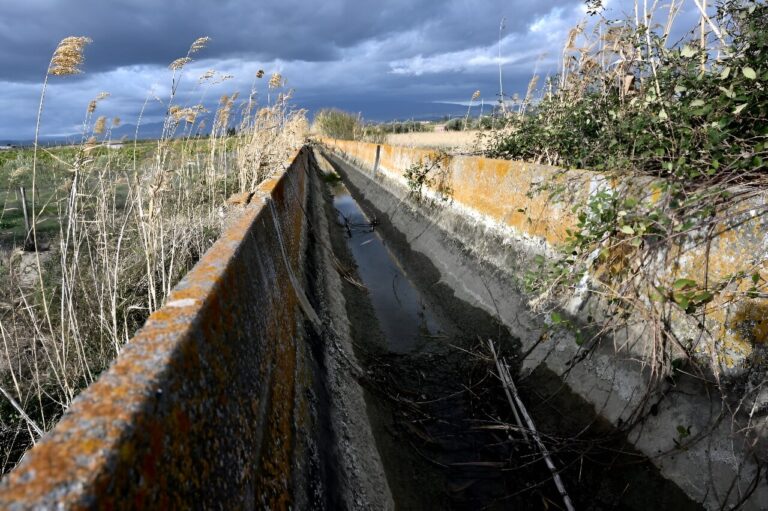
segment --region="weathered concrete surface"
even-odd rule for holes
[[[323,381],[329,395],[329,412],[336,439],[333,459],[328,459],[327,470],[333,471],[340,480],[338,484],[343,498],[327,509],[365,509],[390,510],[395,508],[391,492],[369,422],[362,388],[357,381],[361,370],[354,353],[349,319],[346,313],[347,303],[343,292],[339,263],[329,240],[330,230],[336,228],[336,213],[318,172],[310,172],[308,210],[309,242],[307,263],[314,282],[309,293],[310,299],[316,307],[325,326],[323,339],[312,348],[323,353],[315,358],[323,361]],[[314,150],[310,158],[310,168],[324,174],[334,169]]]
[[[717,389],[694,378],[680,378],[649,395],[646,370],[638,354],[642,349],[616,351],[611,343],[602,343],[582,363],[573,363],[584,354],[567,334],[550,337],[545,328],[547,319],[532,312],[527,305],[530,298],[520,291],[519,281],[535,254],[548,254],[564,239],[558,223],[572,224],[572,203],[549,204],[547,195],[528,194],[534,184],[550,179],[563,179],[563,173],[550,168],[472,158],[454,158],[445,162],[454,199],[452,203],[418,203],[408,199],[403,170],[425,158],[436,158],[427,151],[381,146],[379,164],[374,173],[376,146],[371,144],[324,140],[330,159],[344,176],[348,186],[371,208],[383,226],[389,225],[408,238],[411,248],[428,256],[441,271],[441,282],[450,285],[458,296],[497,315],[523,343],[523,352],[531,351],[524,364],[528,369],[542,363],[561,375],[572,390],[594,404],[596,411],[619,427],[632,423],[632,428],[623,427],[637,448],[656,462],[662,473],[683,488],[694,499],[713,509],[736,504],[757,486],[744,507],[748,509],[768,509],[768,485],[753,456],[751,444],[737,431],[742,424],[734,422]],[[593,185],[590,177],[577,172],[573,195],[585,196]],[[675,443],[679,438],[678,426],[690,427],[691,435],[680,450]],[[753,257],[760,257],[762,249],[753,237],[745,237],[745,243],[752,243]],[[723,244],[718,248],[724,261],[730,256]],[[532,213],[516,220],[518,209]]]
[[[241,215],[172,292],[167,304],[152,315],[108,371],[78,397],[60,422],[0,484],[0,509],[207,509],[370,508],[387,502],[388,490],[367,427],[361,391],[345,381],[327,384],[328,371],[338,372],[342,354],[322,346],[329,342],[339,342],[317,318],[318,311],[327,320],[327,304],[333,304],[333,294],[325,291],[339,276],[327,268],[315,268],[324,277],[317,283],[307,281],[307,250],[315,266],[328,265],[327,256],[310,246],[306,211],[314,177],[309,171],[310,151],[301,150],[286,171],[260,185]],[[339,385],[345,386],[342,403]]]
[[[614,186],[610,179],[596,172],[563,169],[514,161],[460,156],[454,157],[428,150],[321,138],[321,142],[344,155],[372,172],[380,154],[376,172],[401,185],[407,185],[402,172],[412,165],[438,161],[445,172],[445,184],[451,191],[452,207],[485,226],[503,239],[503,243],[522,244],[539,254],[557,248],[565,241],[568,229],[574,230],[577,219],[573,206],[584,201],[597,190]],[[704,334],[696,322],[678,316],[675,322],[681,338],[696,338],[703,357],[714,361],[724,374],[735,374],[743,369],[755,346],[768,343],[768,300],[764,299],[733,303],[734,292],[745,292],[751,285],[751,279],[732,279],[733,274],[744,271],[768,279],[768,215],[762,214],[768,207],[768,196],[763,194],[742,202],[736,209],[720,212],[720,223],[714,232],[723,232],[709,243],[693,241],[674,248],[658,266],[659,286],[670,288],[678,278],[691,278],[700,282],[718,283],[732,281],[726,291],[716,296],[704,321]],[[648,188],[641,197],[652,202],[660,191]],[[485,256],[493,261],[499,251],[489,246]],[[638,352],[648,351],[647,346],[635,346]]]

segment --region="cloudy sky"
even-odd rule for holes
[[[77,132],[89,100],[104,90],[112,95],[99,106],[100,115],[119,116],[126,124],[135,124],[147,96],[166,99],[171,85],[170,61],[185,55],[190,43],[200,36],[211,36],[211,42],[183,72],[182,99],[191,103],[215,101],[221,94],[237,90],[246,95],[258,69],[282,72],[294,94],[294,104],[311,112],[329,105],[361,113],[368,120],[384,120],[445,113],[479,89],[486,104],[495,101],[498,93],[499,23],[506,18],[500,45],[504,93],[523,93],[533,72],[544,74],[555,69],[567,31],[586,15],[582,0],[324,0],[318,3],[299,0],[0,0],[0,139],[29,139],[33,134],[41,86],[52,51],[64,36],[81,35],[90,37],[83,74],[75,77],[53,77],[48,89],[41,133],[50,136]],[[235,77],[222,83],[198,87],[196,79],[209,69]],[[158,121],[162,111],[159,100],[150,99],[143,122]],[[266,79],[259,82],[260,100],[266,102]]]

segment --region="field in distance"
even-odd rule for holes
[[[391,145],[426,148],[441,149],[451,153],[474,153],[482,150],[486,143],[488,132],[477,130],[470,130],[466,131],[445,131],[423,132],[404,133],[392,134],[387,135],[387,143]]]

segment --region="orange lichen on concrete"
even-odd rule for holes
[[[265,182],[255,193],[263,200],[251,200],[246,209],[171,293],[166,306],[155,312],[129,343],[110,369],[80,395],[58,425],[27,454],[21,464],[0,483],[0,509],[57,508],[87,508],[122,509],[151,507],[164,509],[220,507],[252,508],[267,505],[276,510],[290,506],[289,483],[294,462],[293,412],[298,394],[295,372],[301,312],[281,253],[280,238],[289,252],[293,272],[299,273],[304,220],[302,211],[307,160],[306,152],[299,152],[288,170]]]
[[[729,328],[735,332],[735,334],[745,342],[752,344],[764,344],[768,343],[768,305],[765,301],[749,300],[738,305],[735,312],[729,322]]]
[[[566,229],[573,227],[577,219],[571,210],[571,204],[563,202],[556,193],[556,187],[568,185],[583,196],[588,195],[591,177],[590,173],[583,171],[563,171],[556,168],[516,161],[500,160],[478,157],[453,157],[431,150],[395,146],[381,145],[378,170],[393,179],[402,181],[404,172],[408,167],[429,162],[438,162],[448,174],[453,201],[484,216],[491,220],[515,229],[523,234],[541,237],[554,246],[561,244],[567,236]],[[343,153],[367,168],[372,168],[375,162],[377,144],[321,138],[320,142]]]
[[[616,177],[590,171],[566,170],[524,162],[460,156],[440,161],[447,169],[454,204],[475,213],[492,225],[506,226],[521,234],[545,240],[550,247],[560,247],[577,224],[576,208],[585,202],[594,189],[604,186],[616,188],[625,185],[652,204],[658,203],[662,196],[661,181],[643,180],[621,184]],[[692,279],[702,286],[706,282],[710,288],[719,283],[731,281],[726,292],[717,295],[707,307],[707,320],[713,328],[724,367],[733,368],[750,353],[754,340],[762,338],[762,324],[743,310],[765,310],[754,305],[734,313],[734,293],[744,294],[751,285],[750,275],[757,274],[762,283],[768,282],[768,266],[766,262],[766,221],[755,212],[765,209],[766,198],[762,197],[742,204],[743,210],[723,212],[711,243],[680,242],[672,246],[658,274],[659,282],[669,287],[678,278]],[[396,146],[381,145],[378,172],[405,186],[404,172],[412,165],[440,158],[439,154],[427,150]],[[372,169],[376,159],[377,144],[321,138],[318,142],[341,153],[364,169]],[[744,329],[730,326],[739,319],[741,324],[757,325]],[[736,274],[748,272],[747,278],[733,278]],[[612,264],[627,264],[622,260],[613,258]]]

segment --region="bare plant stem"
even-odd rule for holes
[[[510,374],[507,366],[503,359],[498,358],[491,340],[487,340],[492,353],[508,398],[512,396],[527,425],[532,437],[553,477],[554,482],[566,508],[569,511],[574,511],[575,509],[568,493],[557,469],[546,446],[542,441],[535,424],[520,398]],[[524,432],[515,406],[510,401],[510,405],[518,422],[521,426],[521,430]],[[527,440],[527,435],[524,434]]]

